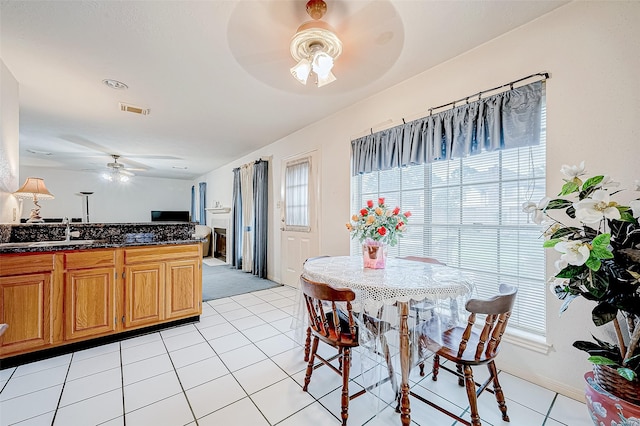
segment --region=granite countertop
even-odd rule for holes
[[[52,223],[48,224],[0,224],[0,254],[43,252],[71,250],[87,250],[91,249],[186,244],[193,244],[202,242],[207,239],[195,238],[195,223],[129,223],[123,224],[101,223],[73,223],[69,224]]]
[[[124,247],[147,246],[193,244],[205,241],[201,239],[171,240],[165,241],[155,241],[141,242],[137,241],[116,243],[106,240],[72,240],[67,243],[62,241],[56,241],[51,245],[43,245],[43,242],[20,242],[0,243],[0,254],[32,253],[58,251],[81,250],[85,250],[105,248],[119,248]]]

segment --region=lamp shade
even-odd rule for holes
[[[29,177],[22,186],[18,190],[13,193],[14,196],[22,198],[28,198],[51,199],[55,197],[50,193],[46,187],[43,178]]]

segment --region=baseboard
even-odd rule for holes
[[[566,385],[566,384],[550,378],[533,374],[529,371],[514,369],[502,369],[502,371],[512,375],[560,394],[583,403],[585,402],[585,392],[583,388],[577,388]]]

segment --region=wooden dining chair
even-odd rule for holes
[[[306,336],[304,348],[304,361],[307,362],[309,361],[310,348],[311,342],[311,328],[309,325],[306,330]],[[316,259],[319,259],[328,257],[330,256],[325,255],[321,255],[315,257],[307,258],[303,264],[303,265],[307,263]]]
[[[432,379],[436,382],[440,368],[456,375],[460,386],[465,386],[470,407],[471,417],[471,423],[419,395],[411,393],[411,395],[444,413],[467,425],[477,426],[481,425],[477,404],[477,398],[485,390],[492,392],[495,396],[504,421],[509,422],[504,394],[499,382],[497,370],[494,361],[499,351],[499,346],[515,301],[517,293],[517,287],[502,284],[498,295],[485,300],[479,299],[471,299],[467,302],[465,308],[470,313],[465,327],[459,326],[446,330],[439,336],[429,336],[427,323],[417,324],[418,340],[419,348],[434,348],[434,341],[442,344],[433,357]],[[472,366],[487,365],[490,377],[482,384],[476,384],[473,375]],[[477,313],[486,315],[484,325],[479,332],[473,329]],[[456,371],[440,364],[440,356],[456,364]],[[492,389],[487,387],[491,381],[493,385]]]
[[[305,300],[313,340],[304,382],[303,391],[307,391],[314,368],[326,365],[342,377],[341,411],[342,425],[347,424],[349,400],[361,395],[362,391],[350,396],[348,389],[349,375],[351,360],[351,349],[358,346],[358,328],[355,324],[351,303],[356,298],[354,293],[350,288],[335,289],[326,284],[311,281],[301,276],[301,287]],[[326,359],[317,353],[318,345],[320,341],[338,349],[337,355]],[[346,307],[346,311],[339,308],[337,303],[342,302]],[[337,357],[339,361],[338,367],[331,364]],[[315,358],[320,359],[321,363],[314,367]]]

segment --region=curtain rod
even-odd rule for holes
[[[242,167],[253,165],[260,163],[262,161],[267,162],[267,163],[271,161],[273,156],[264,156],[259,159],[252,162],[246,163],[232,169],[232,170],[236,170],[241,168]]]
[[[470,98],[477,96],[479,101],[484,93],[492,92],[509,86],[512,91],[514,84],[524,81],[537,76],[543,77],[543,80],[549,79],[551,76],[551,74],[547,72],[538,72],[530,75],[510,82],[490,89],[484,90],[472,95],[435,107],[429,108],[429,115],[432,115],[433,110],[435,110],[449,106],[455,107],[456,103],[464,101],[468,103]]]
[[[469,99],[477,96],[479,101],[483,94],[495,91],[509,86],[512,91],[514,84],[524,81],[537,76],[541,77],[545,80],[551,78],[551,74],[545,71],[536,73],[530,75],[493,88],[484,90],[477,93],[436,107],[432,107],[428,109],[429,115],[432,115],[433,111],[439,109],[449,106],[455,107],[455,104],[464,101],[468,103]],[[387,124],[393,123],[393,119],[389,119],[384,122],[363,131],[359,135],[361,136],[351,136],[351,141],[369,134],[373,135],[374,131],[374,128],[383,126]],[[406,123],[405,118],[401,118],[404,125]],[[384,130],[384,128],[380,130],[376,130],[376,132]]]

